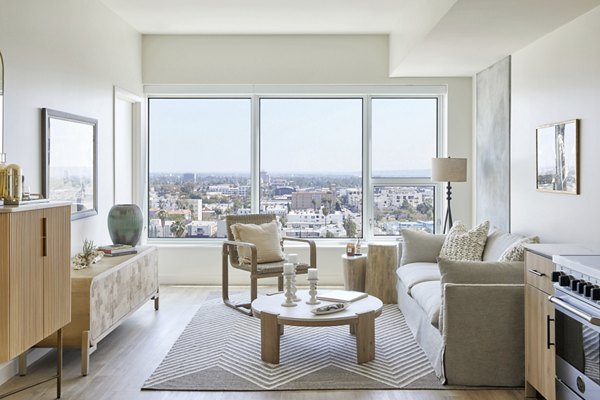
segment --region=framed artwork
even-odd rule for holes
[[[97,120],[44,108],[42,112],[43,116],[43,143],[42,147],[43,157],[42,189],[44,197],[51,200],[72,202],[72,220],[97,215],[97,135],[98,125]]]
[[[572,120],[549,124],[541,126],[536,129],[537,140],[536,153],[537,190],[543,191],[574,194],[579,194],[579,119]]]

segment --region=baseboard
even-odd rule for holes
[[[18,362],[17,358],[2,364],[0,364],[0,385],[2,385],[13,377],[18,374]],[[27,365],[29,366],[46,355],[52,349],[44,348],[35,348],[28,351],[27,356]]]

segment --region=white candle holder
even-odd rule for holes
[[[285,290],[284,292],[285,300],[281,305],[285,307],[293,307],[298,305],[293,301],[294,292],[293,294],[292,288],[292,284],[293,276],[296,274],[292,273],[285,273],[283,274],[284,278],[284,282]]]
[[[308,279],[309,285],[309,291],[310,299],[305,303],[312,305],[319,304],[322,302],[316,298],[317,292],[317,285],[318,279]]]
[[[294,266],[294,273],[292,279],[292,300],[295,302],[300,302],[301,300],[297,295],[296,277],[295,264]]]

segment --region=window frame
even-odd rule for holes
[[[440,218],[443,202],[443,192],[442,183],[432,182],[430,178],[372,178],[371,130],[372,124],[371,104],[372,99],[390,98],[437,98],[436,149],[435,157],[439,156],[447,145],[446,121],[447,109],[447,85],[183,85],[149,85],[144,87],[147,110],[147,123],[145,135],[147,147],[143,153],[145,160],[141,160],[147,169],[138,182],[145,180],[146,194],[146,209],[142,211],[148,214],[148,206],[150,167],[150,100],[158,98],[188,99],[251,99],[251,136],[250,140],[251,164],[251,209],[253,213],[258,213],[260,204],[260,99],[362,99],[362,185],[363,197],[362,214],[363,240],[392,241],[400,240],[400,236],[377,236],[373,235],[374,211],[374,186],[434,186],[434,208],[434,231],[439,232],[441,224]],[[159,238],[149,237],[147,228],[145,237],[148,244],[173,244],[200,243],[210,247],[220,246],[224,238]],[[350,238],[320,238],[316,240],[327,246],[335,246],[347,243]]]

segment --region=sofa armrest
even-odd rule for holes
[[[445,347],[444,362],[447,382],[454,385],[499,386],[522,386],[524,381],[524,284],[456,284],[448,283],[443,286],[442,323],[442,334]]]

